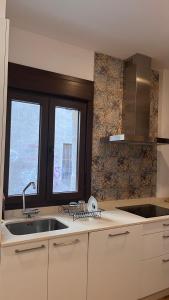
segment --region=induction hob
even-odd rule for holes
[[[169,209],[165,208],[155,205],[150,204],[147,204],[143,205],[138,205],[123,207],[117,207],[118,209],[137,215],[146,218],[150,218],[162,216],[169,215]]]

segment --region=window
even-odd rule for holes
[[[82,102],[39,95],[26,92],[17,91],[10,89],[8,96],[8,107],[7,130],[5,176],[5,183],[4,187],[6,199],[7,207],[11,208],[22,207],[22,192],[24,187],[31,181],[36,182],[36,190],[29,188],[26,202],[28,206],[43,206],[68,203],[73,200],[84,199],[85,195],[85,171],[86,123],[86,104]]]
[[[26,207],[31,207],[57,205],[64,204],[82,199],[87,200],[90,195],[91,177],[91,155],[92,133],[92,116],[93,82],[50,72],[16,64],[9,63],[8,70],[8,100],[7,111],[6,134],[5,164],[4,173],[4,189],[6,209],[11,209],[22,208],[22,192],[24,187],[31,181],[36,182],[36,189],[29,188],[26,193]]]

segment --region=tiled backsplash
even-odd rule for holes
[[[123,199],[155,196],[156,190],[157,155],[157,150],[155,145],[133,145],[105,143],[100,140],[109,135],[121,133],[122,129],[122,111],[123,89],[123,61],[103,54],[95,54],[95,84],[94,107],[93,142],[92,173],[92,193],[98,200],[115,199]],[[150,133],[153,137],[157,135],[158,103],[159,75],[157,71],[152,71],[151,107],[150,120]]]

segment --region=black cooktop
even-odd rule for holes
[[[123,207],[118,207],[118,209],[129,212],[136,215],[141,216],[145,218],[149,218],[161,216],[169,215],[169,209],[154,205],[150,204],[146,204],[144,205],[138,205]]]

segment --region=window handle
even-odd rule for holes
[[[50,146],[49,149],[49,154],[52,155],[53,155],[54,151],[54,147],[52,146]]]

